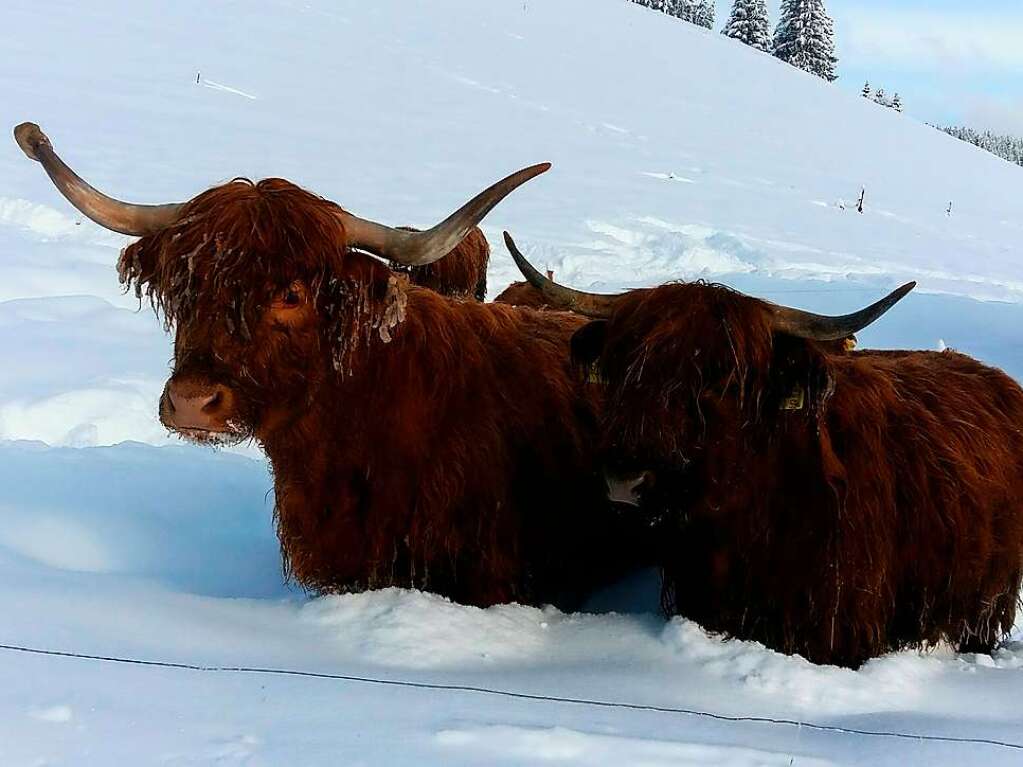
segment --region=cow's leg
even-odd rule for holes
[[[1020,585],[1020,575],[1018,571],[1009,580],[1003,591],[991,599],[991,605],[977,621],[969,635],[959,640],[957,652],[966,653],[991,654],[999,642],[1011,629],[1015,621]]]
[[[992,638],[970,637],[961,641],[956,651],[962,654],[985,654],[990,655],[993,651],[995,646],[995,642]]]

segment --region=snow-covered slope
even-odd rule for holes
[[[123,0],[83,3],[8,0],[0,10],[0,124],[39,121],[64,156],[96,185],[124,198],[153,203],[182,199],[231,176],[286,176],[359,212],[393,223],[426,224],[513,168],[548,159],[555,169],[513,195],[485,222],[494,247],[492,294],[516,276],[497,235],[505,227],[566,283],[602,289],[705,276],[806,308],[839,311],[866,302],[897,282],[917,278],[919,290],[861,339],[867,344],[933,347],[948,343],[1023,376],[1023,285],[1015,259],[1023,224],[1023,171],[905,117],[849,95],[734,42],[621,0],[522,0],[178,2],[158,9]],[[422,594],[387,592],[309,601],[281,583],[263,462],[172,445],[154,418],[171,348],[157,318],[120,293],[113,266],[124,239],[83,221],[9,140],[0,152],[0,439],[34,439],[0,445],[0,643],[204,665],[260,666],[827,724],[1020,742],[1023,645],[1010,643],[993,659],[903,652],[849,673],[708,636],[686,621],[666,622],[650,613],[650,579],[593,603],[631,607],[632,615],[568,614],[510,606],[479,612]],[[764,764],[1019,764],[1023,753],[1004,746],[869,737],[779,724],[724,721],[677,713],[319,679],[126,666],[0,651],[0,762],[7,764]],[[852,208],[866,187],[866,213]]]

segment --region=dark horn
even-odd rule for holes
[[[86,216],[103,227],[126,235],[141,236],[154,233],[172,224],[180,215],[183,204],[141,205],[123,202],[106,196],[87,183],[65,164],[54,151],[48,138],[36,124],[25,122],[14,128],[14,136],[19,146],[29,158],[40,162],[56,187],[73,206]]]
[[[349,245],[369,252],[397,263],[412,266],[429,264],[441,259],[457,246],[464,238],[493,208],[518,187],[549,169],[551,163],[541,163],[516,172],[483,191],[439,224],[426,231],[411,231],[393,228],[346,213],[340,214],[346,230]]]
[[[771,304],[775,329],[793,336],[820,341],[832,341],[844,339],[858,332],[877,320],[903,298],[916,286],[916,282],[911,282],[902,286],[877,302],[857,312],[840,316],[825,316],[787,307]]]
[[[505,243],[521,273],[531,285],[540,291],[551,307],[571,311],[597,319],[605,319],[611,316],[616,302],[620,295],[605,295],[589,293],[561,286],[543,275],[528,262],[519,250],[509,232],[504,232]]]

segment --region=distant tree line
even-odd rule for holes
[[[892,98],[888,97],[883,88],[878,88],[876,92],[872,92],[869,81],[864,86],[862,93],[862,97],[872,100],[881,105],[902,112],[902,101],[897,91]]]
[[[990,131],[979,132],[968,127],[950,126],[934,126],[954,137],[983,149],[1012,163],[1023,166],[1023,138],[1002,134],[997,134]]]
[[[824,6],[824,0],[782,0],[781,16],[772,38],[765,0],[734,0],[732,11],[721,33],[762,51],[767,52],[788,63],[831,82],[837,79],[833,23]],[[713,29],[715,12],[713,0],[631,0],[636,3],[707,28]]]
[[[667,14],[709,29],[713,28],[715,17],[715,6],[713,0],[632,0],[638,4]]]

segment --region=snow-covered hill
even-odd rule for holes
[[[311,601],[282,584],[262,461],[173,445],[154,418],[171,348],[157,318],[120,293],[113,266],[124,239],[82,220],[55,192],[42,172],[9,140],[0,154],[0,440],[0,457],[0,643],[202,665],[266,667],[632,704],[624,708],[327,679],[128,666],[0,651],[0,764],[793,764],[1020,764],[1023,752],[1006,746],[884,738],[766,723],[718,720],[646,707],[1022,743],[1023,643],[1008,644],[995,658],[908,653],[882,658],[854,674],[707,636],[695,625],[652,615],[650,578],[595,600],[593,614],[566,615],[511,605],[480,612],[417,593],[384,592]],[[555,169],[510,197],[485,223],[489,236],[507,228],[564,282],[598,290],[705,276],[808,309],[840,311],[868,301],[899,281],[918,279],[920,288],[860,340],[869,345],[958,348],[1023,376],[1023,284],[1015,253],[1023,231],[1023,171],[908,118],[852,96],[727,39],[620,0],[522,0],[177,2],[159,10],[126,0],[36,3],[10,0],[0,9],[0,123],[39,122],[65,157],[99,188],[142,203],[180,200],[230,177],[283,175],[360,213],[394,223],[429,224],[490,181],[526,164],[550,159]],[[493,236],[492,295],[516,276],[498,236]],[[853,209],[865,187],[866,213]]]

